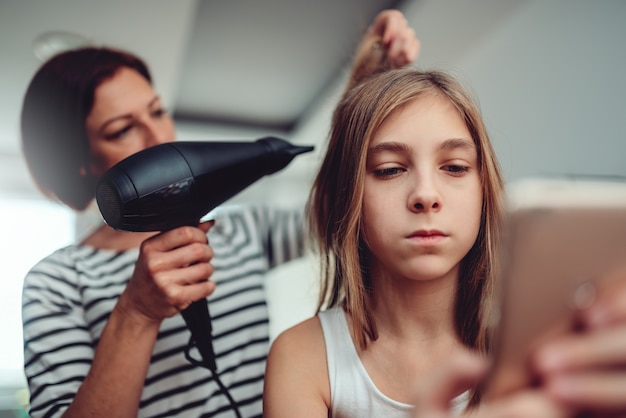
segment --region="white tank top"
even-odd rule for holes
[[[406,418],[411,416],[412,405],[396,401],[383,394],[376,386],[368,374],[358,355],[350,334],[344,312],[340,307],[334,307],[318,314],[322,328],[325,341],[331,394],[331,417],[336,418]],[[461,411],[467,403],[467,392],[453,400],[454,411]]]

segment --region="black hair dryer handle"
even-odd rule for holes
[[[189,361],[195,364],[199,364],[213,371],[217,370],[215,355],[212,342],[212,330],[211,319],[208,307],[208,302],[206,297],[194,302],[181,312],[187,326],[191,333],[190,342],[188,346],[186,355]],[[194,345],[200,354],[202,359],[201,362],[192,358],[189,351]]]

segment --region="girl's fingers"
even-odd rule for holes
[[[621,325],[594,331],[585,332],[578,334],[571,334],[549,343],[538,349],[533,358],[533,363],[539,374],[545,376],[552,373],[588,370],[592,368],[603,368],[607,367],[622,368],[626,365],[626,325]]]
[[[626,372],[622,369],[617,371],[591,372],[576,374],[563,374],[547,380],[545,384],[546,391],[555,399],[571,407],[601,412],[626,414]]]
[[[516,393],[483,405],[475,412],[470,414],[468,418],[501,418],[505,417],[526,418],[564,418],[574,416],[571,410],[558,404],[551,399],[543,392],[529,390]]]
[[[583,310],[579,315],[581,323],[588,328],[593,329],[597,329],[619,323],[626,323],[626,267],[621,267],[615,271],[600,284],[599,284],[594,302],[591,307]]]
[[[419,379],[415,390],[416,396],[414,414],[415,418],[429,417],[436,418],[450,416],[450,402],[457,396],[481,380],[487,369],[487,364],[483,359],[473,354],[464,352],[452,357],[449,362],[427,379]]]

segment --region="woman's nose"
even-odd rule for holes
[[[150,120],[144,122],[144,140],[147,146],[152,146],[171,141],[172,139],[169,138],[170,134],[169,130],[164,127],[160,124],[154,121]]]

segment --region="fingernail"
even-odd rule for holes
[[[578,394],[579,385],[577,384],[576,380],[570,377],[571,378],[556,378],[550,381],[548,387],[548,391],[554,395],[557,399],[564,400],[570,400],[576,397]]]
[[[594,328],[600,328],[610,323],[610,314],[604,306],[600,305],[597,305],[590,308],[584,312],[584,316],[587,326]]]
[[[537,360],[537,364],[541,371],[547,372],[551,372],[560,370],[564,367],[565,363],[565,358],[561,349],[550,347],[542,350],[538,353]]]

